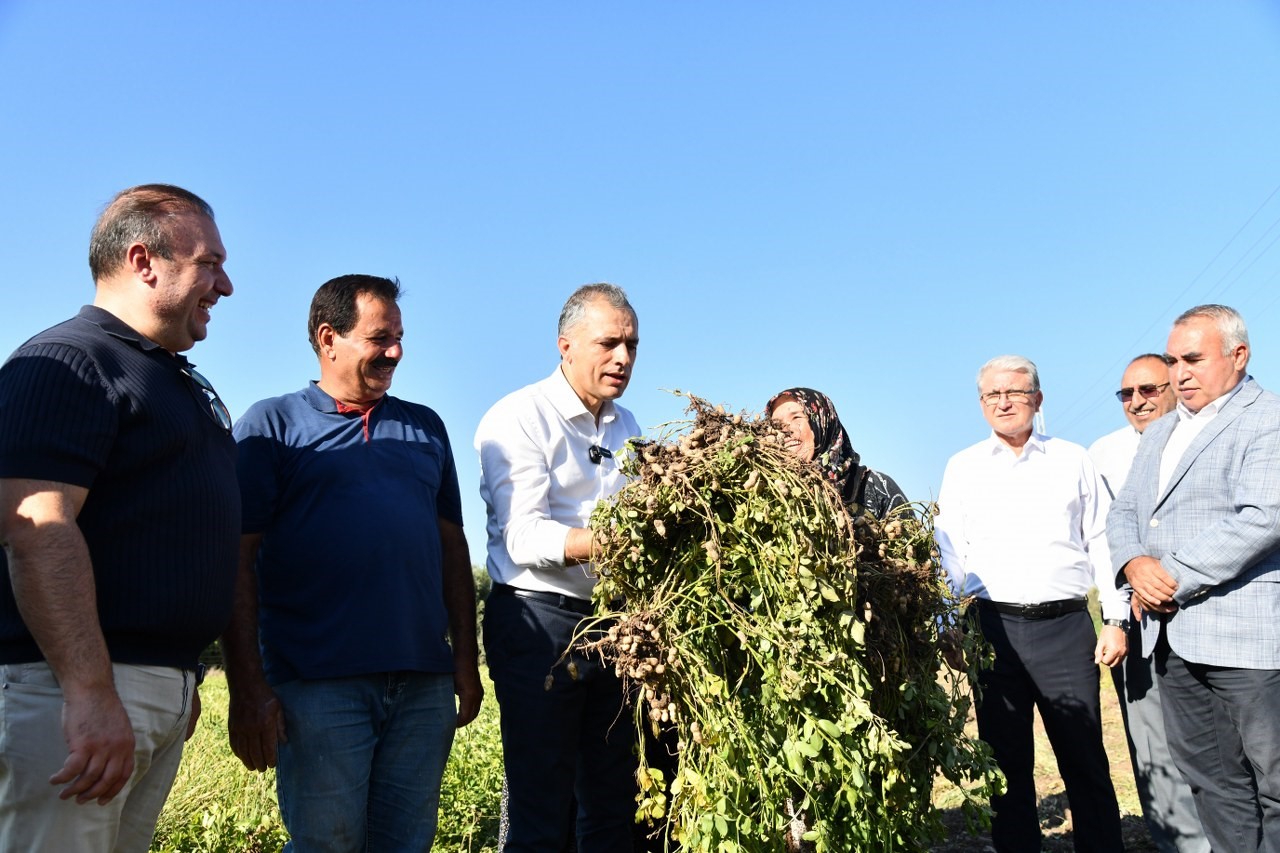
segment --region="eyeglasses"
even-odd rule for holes
[[[232,424],[232,419],[228,408],[218,395],[211,383],[201,374],[192,367],[184,367],[180,371],[190,379],[199,391],[203,392],[207,414],[223,429],[230,432]]]
[[[588,455],[590,460],[593,464],[600,465],[603,458],[613,458],[612,452],[608,449],[598,445],[591,445],[588,450]]]
[[[1115,392],[1116,397],[1122,402],[1130,402],[1136,392],[1143,397],[1148,399],[1156,397],[1164,391],[1171,383],[1167,382],[1158,385],[1150,384],[1146,384],[1133,387],[1125,387]]]
[[[980,394],[980,398],[983,404],[988,407],[994,407],[1000,404],[1002,397],[1014,404],[1027,404],[1036,392],[1035,390],[1008,390],[1006,391],[994,391]]]

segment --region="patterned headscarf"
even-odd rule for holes
[[[855,502],[862,477],[860,473],[860,457],[853,449],[832,402],[825,394],[809,388],[795,387],[780,392],[771,398],[765,408],[766,415],[771,416],[775,407],[788,399],[793,399],[801,405],[807,417],[814,436],[814,454],[813,461],[834,483],[846,504]]]

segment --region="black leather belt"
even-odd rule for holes
[[[992,610],[1002,614],[1013,615],[1032,620],[1051,619],[1070,613],[1087,610],[1087,599],[1070,599],[1028,604],[1006,603],[979,598],[975,601],[979,607]]]
[[[495,596],[501,595],[517,597],[549,604],[558,608],[586,616],[593,615],[595,611],[592,602],[558,593],[528,590],[499,583],[494,583],[490,595]]]

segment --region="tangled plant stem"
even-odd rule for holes
[[[942,580],[927,511],[918,516],[908,507],[884,522],[849,512],[815,467],[797,460],[784,449],[782,436],[770,422],[734,414],[689,395],[691,418],[658,441],[637,442],[622,463],[630,484],[593,514],[600,578],[595,593],[600,618],[579,639],[581,649],[603,655],[632,689],[639,730],[675,732],[677,764],[671,780],[641,760],[638,820],[667,824],[670,838],[684,850],[722,853],[787,849],[786,835],[816,851],[920,850],[942,830],[929,798],[938,773],[968,793],[964,808],[980,823],[998,776],[986,747],[963,732],[969,696],[939,681],[937,626],[956,606]],[[965,653],[975,664],[978,650],[971,639]]]

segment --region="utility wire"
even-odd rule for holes
[[[1059,422],[1065,424],[1066,429],[1073,427],[1098,408],[1102,399],[1095,391],[1115,375],[1117,371],[1136,353],[1142,341],[1180,305],[1185,297],[1268,205],[1280,192],[1279,183],[1191,281],[1187,284],[1135,339],[1124,352],[1131,353],[1122,355],[1110,363],[1105,372],[1086,388],[1083,395],[1069,402],[1058,416]],[[1087,405],[1086,410],[1071,417],[1065,417],[1080,405]]]
[[[1279,231],[1258,254],[1229,282],[1222,287],[1220,293],[1228,290],[1235,284],[1280,240],[1280,233]],[[1236,263],[1232,268],[1239,265],[1258,244],[1263,239],[1280,224],[1280,217],[1277,217],[1276,221],[1269,227]],[[1232,270],[1228,270],[1220,281],[1220,285]]]

